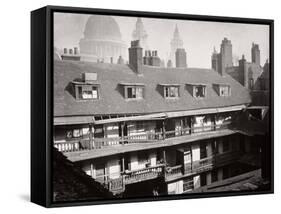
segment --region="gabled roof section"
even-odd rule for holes
[[[127,65],[100,63],[63,61],[54,61],[54,116],[74,116],[112,114],[123,114],[127,113],[136,114],[144,114],[164,112],[179,111],[224,107],[250,103],[250,96],[248,91],[235,80],[228,75],[222,76],[210,69],[190,68],[181,69],[173,68],[155,68],[151,66],[143,66],[143,75],[138,75],[130,69],[131,68]],[[90,101],[77,101],[73,95],[71,85],[73,81],[79,79],[84,72],[96,72],[98,76],[98,83],[100,83],[100,99],[94,102]],[[126,102],[122,93],[123,87],[119,83],[132,83],[145,85],[145,92],[146,96],[142,102]],[[164,83],[172,85],[176,84],[180,85],[182,89],[180,98],[172,101],[164,98],[161,94],[163,89],[160,85]],[[198,83],[206,85],[207,95],[204,99],[199,100],[192,97],[185,87],[186,83]],[[223,84],[228,83],[231,87],[232,95],[226,98],[219,97],[212,87],[212,83]]]

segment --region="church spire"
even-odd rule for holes
[[[140,40],[140,46],[144,48],[144,49],[148,49],[147,40],[148,35],[147,34],[143,24],[142,19],[138,17],[136,23],[135,28],[132,35],[134,41],[135,40]]]
[[[183,48],[183,40],[181,39],[178,27],[178,26],[176,23],[175,29],[173,35],[173,37],[170,43],[171,49],[170,55],[170,59],[171,59],[174,64],[175,62],[175,53],[178,48]]]
[[[175,38],[180,39],[180,36],[177,24],[176,25],[173,37],[174,37],[174,40]]]

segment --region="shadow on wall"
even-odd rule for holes
[[[73,85],[70,81],[65,88],[65,92],[66,90],[69,94],[73,96],[74,99],[76,97],[75,92],[75,90]],[[78,82],[82,82],[82,79],[81,78],[77,78],[72,81]]]

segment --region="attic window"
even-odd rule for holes
[[[170,87],[165,87],[164,94],[165,98],[174,98],[179,97],[179,87],[173,86],[168,86]]]
[[[204,98],[206,95],[206,85],[204,84],[187,84],[187,86],[188,90],[193,97],[198,98]]]
[[[230,85],[222,84],[214,84],[214,87],[217,92],[219,96],[226,97],[230,96],[231,94],[231,90]]]
[[[98,88],[96,86],[84,87],[80,86],[78,87],[79,89],[79,98],[82,99],[98,99]]]
[[[195,86],[194,91],[194,97],[198,98],[201,97],[205,97],[205,86]]]
[[[100,95],[100,89],[99,85],[100,86],[97,82],[97,73],[83,73],[82,76],[82,80],[78,80],[72,81],[73,87],[74,85],[75,98],[78,100],[94,100],[99,99]]]
[[[176,84],[160,84],[163,88],[164,99],[165,98],[178,98],[179,96],[179,89],[180,85]]]
[[[99,85],[97,84],[86,84],[82,82],[73,82],[74,86],[75,94],[76,99],[79,100],[94,100],[99,99]]]
[[[135,86],[131,87],[127,87],[127,98],[130,99],[143,99],[143,87]]]
[[[133,84],[125,83],[127,84],[123,83],[121,84],[124,88],[124,95],[125,99],[132,100],[136,100],[143,99],[144,97],[144,85],[139,83]]]

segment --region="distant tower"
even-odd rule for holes
[[[134,29],[132,36],[134,41],[135,40],[139,40],[140,42],[140,46],[146,50],[150,49],[148,48],[147,39],[148,36],[144,28],[143,22],[142,22],[141,18],[137,18],[137,20],[135,30]]]
[[[232,46],[231,41],[226,38],[225,37],[222,41],[221,45],[220,54],[220,67],[219,72],[222,76],[223,75],[225,74],[225,70],[227,67],[231,67],[233,66],[232,57]]]
[[[178,28],[178,26],[176,25],[172,40],[171,40],[170,44],[171,48],[170,59],[173,61],[171,62],[175,62],[175,54],[177,49],[182,48],[183,48],[183,41],[180,36]]]
[[[258,65],[260,65],[260,52],[259,45],[254,43],[252,43],[251,53],[252,59],[252,63],[254,63]]]
[[[181,48],[178,48],[176,51],[175,55],[176,57],[176,67],[179,68],[185,68],[187,67],[186,58],[186,53],[185,49]]]
[[[211,59],[212,67],[213,71],[214,70],[218,72],[219,72],[219,60],[220,54],[218,53],[217,52],[215,48],[215,46],[213,52]]]

